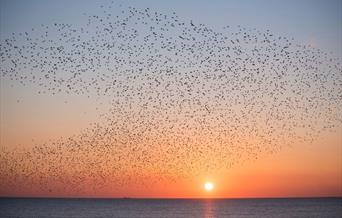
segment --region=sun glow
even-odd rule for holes
[[[206,182],[204,185],[204,189],[207,191],[212,191],[214,188],[214,184],[211,182]]]

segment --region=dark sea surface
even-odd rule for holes
[[[216,217],[242,217],[255,218],[282,217],[286,218],[291,217],[304,217],[313,218],[318,217],[329,218],[342,218],[342,198],[294,198],[272,199],[62,199],[40,198],[0,198],[0,217],[81,217],[92,217],[173,217],[177,218],[184,217],[201,217],[205,218]]]

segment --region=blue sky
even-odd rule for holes
[[[342,1],[338,0],[303,0],[299,1],[293,0],[284,1],[278,0],[265,0],[261,1],[241,0],[214,0],[210,1],[200,0],[175,0],[171,1],[149,0],[130,0],[113,1],[119,4],[141,8],[149,7],[154,10],[166,13],[176,12],[182,18],[186,20],[194,20],[206,24],[210,26],[219,28],[226,25],[234,26],[239,25],[249,28],[256,28],[262,30],[270,29],[275,34],[284,36],[293,37],[300,43],[309,43],[328,52],[331,51],[337,56],[342,57]],[[64,22],[76,24],[83,20],[82,12],[95,13],[100,10],[99,6],[111,2],[107,0],[103,1],[77,0],[70,1],[66,0],[55,1],[49,0],[31,0],[27,1],[13,0],[1,0],[0,6],[1,10],[0,16],[1,20],[1,38],[3,39],[13,32],[19,32],[34,27],[38,28],[40,24],[49,24],[52,22]]]

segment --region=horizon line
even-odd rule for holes
[[[334,196],[300,196],[278,197],[59,197],[35,196],[31,197],[27,196],[0,196],[0,199],[71,199],[69,200],[78,199],[82,199],[86,200],[87,199],[91,200],[92,199],[97,200],[95,199],[102,200],[243,200],[264,199],[307,199],[328,198],[342,198],[342,195],[336,196],[332,195]]]

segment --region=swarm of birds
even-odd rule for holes
[[[299,141],[313,141],[320,132],[333,129],[341,123],[342,71],[340,59],[317,48],[296,43],[293,39],[272,34],[269,30],[263,31],[241,27],[225,27],[219,30],[191,21],[183,20],[174,13],[169,15],[138,8],[120,6],[121,13],[112,12],[113,3],[108,6],[101,6],[102,14],[84,15],[86,22],[80,26],[64,23],[53,23],[28,32],[15,33],[0,43],[1,78],[26,86],[33,85],[39,89],[38,94],[48,94],[52,97],[60,93],[87,96],[98,100],[104,97],[110,101],[110,109],[101,115],[103,120],[91,124],[80,133],[35,146],[31,149],[1,147],[0,158],[0,179],[15,188],[20,182],[29,185],[39,185],[40,189],[52,191],[58,189],[80,190],[90,184],[95,185],[94,190],[114,184],[123,186],[129,184],[149,185],[158,180],[176,180],[180,177],[188,178],[204,171],[211,172],[220,169],[227,169],[237,164],[256,159],[260,154],[277,152],[283,147]]]

